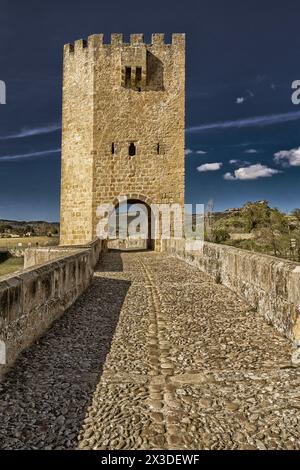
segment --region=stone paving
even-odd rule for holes
[[[48,332],[44,337],[21,356],[0,387],[0,448],[5,449],[294,449],[300,449],[300,369],[290,366],[291,345],[269,325],[261,319],[231,291],[213,282],[197,269],[166,255],[150,252],[106,253],[89,289]]]

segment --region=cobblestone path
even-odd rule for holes
[[[174,258],[151,252],[111,252],[106,255],[94,277],[91,287],[48,332],[41,340],[22,355],[1,386],[0,395],[0,447],[4,449],[75,449],[300,449],[300,369],[290,367],[290,344],[261,319],[232,292],[221,285],[216,285],[203,273]]]

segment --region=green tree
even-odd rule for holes
[[[287,257],[289,256],[290,244],[290,234],[288,222],[286,215],[281,212],[277,209],[271,209],[269,213],[269,217],[261,222],[259,232],[259,238],[264,244],[266,248],[266,251],[270,250],[274,256]]]
[[[267,225],[270,217],[270,212],[271,210],[269,206],[267,201],[261,201],[257,202],[250,202],[245,205],[242,210],[242,215],[245,221],[248,232],[252,232],[252,231],[264,226]]]
[[[294,216],[300,223],[300,209],[298,208],[294,209],[292,212],[292,216]]]
[[[218,228],[216,228],[212,229],[211,234],[211,241],[215,243],[223,243],[229,239],[230,237],[230,235],[227,229],[220,227]]]

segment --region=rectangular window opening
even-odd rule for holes
[[[131,85],[131,67],[125,67],[125,87],[130,87]]]
[[[129,151],[128,154],[129,152],[129,156],[135,156],[136,154],[136,147],[134,143],[132,143],[134,142],[130,143],[128,151]]]
[[[115,153],[115,145],[113,142],[111,145],[111,154],[114,155]]]
[[[136,87],[140,88],[141,84],[142,76],[142,67],[136,67],[136,75],[135,79],[136,83]]]

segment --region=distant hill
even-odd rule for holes
[[[30,233],[33,237],[35,235],[37,236],[58,235],[60,226],[58,222],[36,221],[20,221],[0,219],[0,237],[15,235],[23,236]]]
[[[205,235],[207,240],[217,243],[223,243],[235,246],[240,248],[298,261],[300,261],[300,209],[295,209],[289,214],[283,212],[275,208],[271,208],[267,201],[257,201],[253,202],[249,202],[240,208],[229,209],[223,212],[206,214],[206,231]]]

